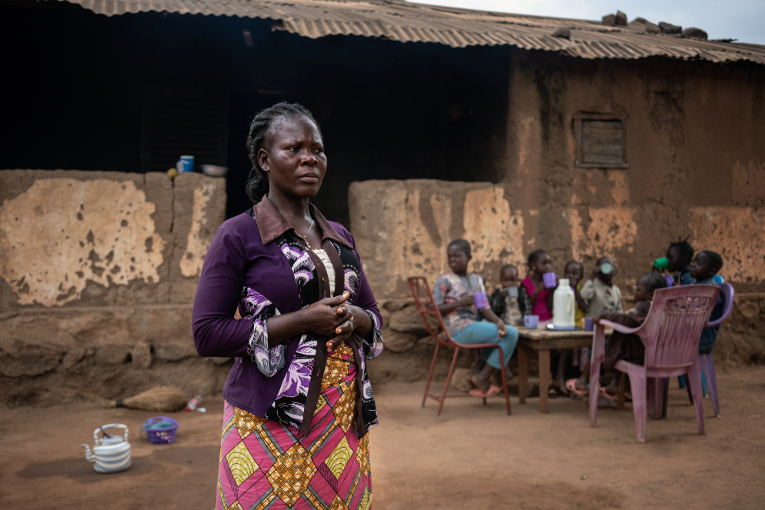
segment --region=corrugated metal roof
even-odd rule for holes
[[[628,26],[604,26],[600,22],[506,14],[422,5],[393,0],[102,0],[65,0],[106,16],[152,11],[269,19],[281,22],[277,27],[312,39],[332,35],[353,35],[384,38],[402,42],[432,42],[457,47],[480,45],[509,45],[524,49],[560,52],[566,55],[590,59],[612,58],[635,59],[656,56],[689,60],[704,60],[718,63],[741,61],[765,64],[765,46],[693,39],[675,35],[647,33],[643,25],[632,23]],[[557,28],[570,28],[570,40],[552,36]]]

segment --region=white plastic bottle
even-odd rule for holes
[[[553,295],[553,325],[555,329],[575,329],[575,294],[571,287],[568,279],[560,279],[559,284]]]

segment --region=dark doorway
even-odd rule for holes
[[[9,98],[0,132],[5,145],[0,154],[0,168],[31,168],[128,171],[160,171],[189,147],[173,143],[172,131],[164,133],[163,158],[147,158],[147,105],[156,107],[156,90],[189,90],[201,92],[194,128],[184,138],[201,137],[195,152],[201,157],[226,163],[229,168],[227,216],[236,215],[250,206],[243,187],[251,166],[245,148],[248,124],[257,111],[282,100],[297,101],[311,109],[322,128],[330,167],[316,204],[328,218],[348,224],[347,188],[354,180],[428,178],[465,181],[499,181],[503,174],[510,63],[508,47],[474,47],[457,49],[434,43],[402,43],[355,36],[332,36],[314,40],[272,29],[273,21],[238,17],[145,13],[106,17],[65,2],[45,2],[16,5],[0,2],[0,36],[4,48],[14,48],[4,60],[4,97]],[[205,122],[212,98],[227,98],[219,107],[228,111]],[[221,143],[212,147],[216,132]]]

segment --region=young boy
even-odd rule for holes
[[[500,270],[499,278],[500,282],[500,288],[496,289],[491,297],[492,309],[496,315],[502,319],[505,324],[516,326],[522,324],[523,320],[523,315],[519,305],[518,290],[519,279],[517,267],[513,265],[504,265]]]
[[[601,396],[613,401],[618,391],[618,378],[616,374],[615,365],[618,360],[624,360],[637,365],[643,365],[645,356],[645,347],[640,337],[634,334],[624,334],[614,331],[605,348],[603,368],[605,373],[613,376],[610,382],[605,388],[601,388]],[[634,294],[635,306],[624,314],[603,311],[592,319],[596,323],[604,319],[632,328],[638,327],[648,314],[655,289],[667,288],[666,278],[657,273],[646,273],[640,277],[636,283]]]
[[[672,274],[677,285],[685,285],[693,283],[693,279],[689,272],[689,267],[694,255],[694,248],[685,240],[680,239],[676,242],[671,243],[666,253],[666,257],[668,261],[667,271]]]
[[[705,250],[698,253],[692,260],[688,269],[689,274],[695,284],[703,284],[716,285],[714,277],[723,266],[723,262],[722,257],[717,253],[709,250]],[[699,347],[699,354],[710,354],[716,342],[716,337],[719,330],[719,326],[705,329],[702,332]],[[718,320],[722,315],[724,307],[724,300],[721,292],[717,300],[709,321]]]
[[[556,393],[566,395],[570,392],[566,385],[566,377],[571,375],[580,373],[577,369],[571,368],[580,366],[580,351],[584,351],[584,357],[589,349],[585,348],[581,349],[562,349],[554,351],[552,369],[556,370],[554,383],[557,387],[552,394],[553,397]],[[574,292],[576,305],[575,312],[575,324],[580,327],[584,327],[584,318],[587,316],[588,306],[587,302],[583,299],[580,293],[583,286],[579,284],[583,277],[584,268],[582,264],[576,261],[569,261],[564,268],[564,278],[569,279],[570,286]],[[585,362],[581,362],[581,365],[585,365]]]
[[[570,285],[574,292],[576,301],[575,318],[575,324],[578,326],[584,326],[584,319],[588,311],[588,304],[581,295],[582,285],[579,284],[583,277],[584,268],[582,264],[576,261],[569,261],[564,268],[564,278],[570,279],[569,280]]]
[[[623,310],[622,299],[620,289],[613,282],[613,278],[617,272],[614,260],[609,256],[599,258],[588,280],[582,287],[580,293],[581,297],[587,301],[588,314],[593,318],[598,316],[603,311],[622,314]],[[580,378],[566,381],[566,389],[578,395],[586,395],[589,376],[590,359],[588,359],[582,369]]]
[[[595,317],[603,310],[616,313],[623,313],[622,299],[620,290],[617,286],[613,284],[613,278],[617,273],[614,260],[611,257],[606,256],[599,258],[588,280],[582,287],[580,294],[582,298],[587,301],[588,312],[591,317]]]

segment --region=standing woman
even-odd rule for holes
[[[320,131],[310,112],[298,104],[279,103],[259,113],[251,124],[247,145],[253,166],[246,189],[255,207],[221,224],[207,253],[194,303],[193,326],[196,347],[200,356],[237,357],[223,390],[225,400],[216,508],[329,508],[370,509],[372,497],[367,428],[379,421],[365,363],[382,353],[381,318],[350,233],[338,223],[328,222],[309,201],[318,193],[328,165]],[[233,319],[237,306],[242,320]]]

